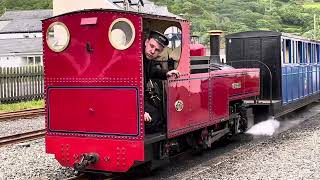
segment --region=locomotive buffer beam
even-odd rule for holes
[[[77,171],[84,171],[90,164],[94,164],[98,162],[99,158],[97,154],[83,154],[81,159],[80,162],[74,164],[74,169]]]

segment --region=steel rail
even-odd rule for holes
[[[107,180],[112,180],[121,179],[121,176],[117,175],[119,176],[112,175],[108,177],[107,176],[105,177],[102,176],[98,178],[92,177],[90,175],[86,174],[82,174],[78,176],[74,176],[64,179],[65,180],[85,180],[92,179]]]
[[[8,136],[0,137],[0,146],[2,146],[19,142],[32,140],[40,138],[45,136],[46,130],[44,129],[40,129],[42,130],[39,130],[23,133],[12,135]]]
[[[14,118],[18,118],[34,116],[43,115],[45,113],[45,109],[43,108],[39,108],[37,109],[32,109],[17,111],[14,112],[0,113],[0,121],[4,121],[9,120]]]

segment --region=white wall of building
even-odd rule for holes
[[[11,39],[26,38],[31,38],[42,37],[42,33],[9,33],[5,34],[0,34],[0,39]]]
[[[87,9],[96,9],[94,8],[103,9],[118,9],[117,6],[108,0],[66,0],[53,0],[53,14],[54,16],[69,12]]]
[[[42,55],[38,55],[40,54],[36,55],[23,55],[19,56],[15,55],[9,55],[0,57],[0,67],[20,67],[30,65],[43,65],[43,59]]]

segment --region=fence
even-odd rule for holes
[[[37,66],[13,67],[0,67],[0,103],[5,103],[21,101],[25,101],[35,99],[39,99],[43,98],[44,91],[43,84],[43,66]]]

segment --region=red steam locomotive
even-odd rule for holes
[[[43,21],[46,113],[46,127],[47,131],[45,139],[47,153],[53,154],[62,166],[72,167],[79,171],[125,172],[137,165],[148,164],[154,167],[157,163],[166,161],[173,155],[189,148],[200,149],[210,147],[212,143],[223,136],[242,132],[251,125],[252,118],[250,109],[246,108],[243,100],[259,95],[260,87],[259,69],[238,69],[214,63],[217,54],[213,54],[209,57],[203,56],[189,56],[203,54],[200,49],[190,50],[190,23],[177,17],[167,17],[140,13],[111,10],[85,10],[61,15],[47,19]],[[166,123],[166,131],[152,134],[145,134],[144,123],[143,45],[146,35],[153,30],[168,34],[170,42],[159,59],[164,68],[177,69],[182,75],[177,79],[171,79],[159,82],[161,96],[163,100],[163,113]],[[215,43],[217,38],[214,33],[210,42]],[[172,64],[168,63],[168,59],[174,60]],[[216,51],[214,45],[211,52]]]

